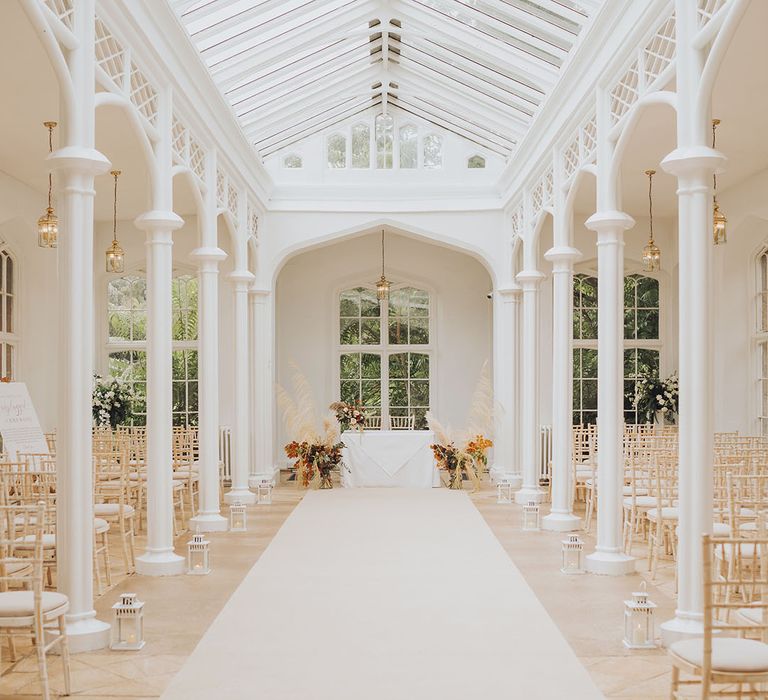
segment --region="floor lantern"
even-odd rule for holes
[[[238,501],[230,505],[230,532],[243,532],[247,531],[247,518],[246,505]]]
[[[272,501],[272,492],[273,484],[272,480],[262,479],[257,485],[257,504],[271,505]]]
[[[584,572],[582,559],[584,546],[583,542],[577,534],[569,534],[565,540],[562,540],[562,563],[561,572],[565,574],[583,574]]]
[[[540,531],[540,523],[539,508],[538,504],[533,501],[529,501],[523,505],[522,522],[522,531]]]
[[[624,646],[631,649],[645,649],[656,648],[654,611],[657,606],[649,598],[646,588],[646,584],[643,580],[639,591],[632,593],[632,599],[624,601],[624,622],[625,626],[624,639]]]
[[[504,504],[512,503],[513,501],[512,489],[513,485],[511,480],[507,479],[501,479],[497,484],[497,503]]]
[[[110,649],[122,651],[136,651],[141,649],[145,646],[143,615],[144,602],[139,601],[135,593],[122,593],[119,601],[112,606],[113,614],[113,623],[111,631],[111,638]]]
[[[203,537],[198,528],[192,539],[188,542],[187,565],[187,574],[194,575],[205,575],[211,573],[210,562],[210,542]]]

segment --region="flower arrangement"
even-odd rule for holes
[[[457,447],[454,442],[438,443],[431,446],[439,470],[448,472],[449,478],[448,486],[452,489],[463,489],[463,477],[465,473],[473,483],[478,486],[483,469],[487,466],[487,450],[494,444],[482,435],[477,435],[462,447]]]
[[[653,375],[642,377],[636,383],[634,396],[631,401],[634,408],[644,416],[647,422],[655,422],[660,416],[674,424],[678,412],[679,390],[678,374],[674,373],[665,380],[660,380],[657,376]]]
[[[335,414],[336,419],[339,423],[342,432],[352,429],[356,429],[360,431],[364,430],[368,416],[363,405],[359,402],[351,403],[339,401],[332,403],[329,407]]]
[[[319,488],[332,488],[331,477],[332,470],[342,464],[342,450],[345,446],[343,442],[325,443],[317,443],[293,441],[284,447],[288,457],[295,460],[294,466],[297,473],[297,478],[303,487],[308,487],[319,478]]]
[[[100,427],[110,427],[114,429],[126,421],[130,413],[130,403],[138,398],[130,384],[121,379],[112,377],[104,379],[99,375],[95,375],[92,397],[92,412],[95,423]]]

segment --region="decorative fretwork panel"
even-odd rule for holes
[[[157,117],[157,92],[135,63],[131,62],[130,79],[130,99],[142,115],[150,124],[154,125]]]
[[[225,204],[226,188],[226,177],[224,173],[219,169],[217,172],[217,180],[216,197],[217,203],[219,207],[223,208]]]
[[[95,22],[95,53],[97,64],[104,72],[118,90],[123,90],[125,53],[123,47],[115,38],[101,20],[97,18]]]
[[[534,218],[546,207],[552,204],[553,197],[554,185],[552,168],[549,168],[542,176],[534,188],[531,196],[532,214]]]
[[[174,115],[172,123],[172,146],[175,159],[180,163],[186,163],[187,159],[187,130],[178,118]]]
[[[593,162],[595,158],[597,146],[597,129],[596,116],[592,115],[581,130],[582,152],[583,163],[587,164]]]
[[[256,208],[249,201],[248,206],[248,232],[251,237],[258,239],[258,229],[259,221],[258,212]]]
[[[611,99],[610,106],[612,121],[615,125],[626,114],[639,97],[639,73],[637,60],[635,60],[610,94]]]
[[[699,26],[701,27],[705,26],[720,9],[728,3],[728,0],[698,0],[698,10]]]
[[[659,28],[645,48],[644,53],[644,66],[646,77],[646,84],[651,85],[665,70],[674,60],[676,48],[675,27],[675,17],[674,12]]]
[[[563,172],[566,179],[569,179],[576,171],[580,165],[580,144],[579,135],[577,132],[570,144],[565,150],[563,156]]]
[[[236,188],[231,184],[228,185],[227,206],[228,210],[229,210],[236,222],[238,219],[238,193]]]
[[[204,181],[205,173],[205,152],[198,142],[190,134],[189,145],[189,166],[192,172],[202,181]]]
[[[523,226],[523,216],[522,205],[518,205],[514,210],[511,215],[511,229],[513,238],[518,237],[522,234]]]
[[[73,28],[74,14],[74,0],[45,0],[45,4],[52,10],[63,24],[71,30]]]

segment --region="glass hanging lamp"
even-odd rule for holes
[[[727,241],[727,231],[726,233],[727,218],[724,213],[720,210],[717,198],[717,179],[716,174],[713,174],[713,241],[715,245],[725,244]],[[716,131],[717,127],[720,123],[720,119],[712,119],[712,148],[715,149],[716,145]]]
[[[52,206],[52,174],[49,170],[48,179],[48,203],[46,211],[38,220],[38,245],[42,248],[56,248],[58,241],[58,219]],[[42,124],[48,129],[49,141],[49,154],[52,153],[52,139],[53,129],[57,126],[57,122],[53,121],[47,121]]]
[[[377,298],[381,301],[385,301],[389,299],[391,283],[385,276],[385,260],[384,237],[384,230],[382,230],[381,242],[382,264],[382,272],[381,277],[376,284],[377,294]]]
[[[118,242],[116,233],[117,225],[117,192],[118,178],[122,172],[118,170],[112,170],[110,173],[114,179],[113,219],[113,238],[111,246],[106,250],[106,271],[109,273],[123,273],[125,268],[125,257],[124,252]]]
[[[644,248],[642,257],[645,271],[652,272],[660,270],[660,264],[661,252],[658,246],[655,244],[653,232],[653,213],[652,190],[652,179],[656,172],[655,170],[646,170],[645,173],[649,179],[649,240]]]

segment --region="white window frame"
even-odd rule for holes
[[[768,267],[768,244],[762,244],[753,258],[754,286],[752,298],[752,336],[754,388],[753,395],[755,403],[755,408],[753,412],[756,428],[759,435],[768,435],[768,415],[763,415],[763,407],[762,386],[764,381],[768,381],[768,377],[762,377],[762,357],[763,347],[768,353],[768,329],[760,330],[761,306],[761,299],[763,295],[768,295],[768,270],[766,274],[765,284],[762,284],[760,266],[761,260],[764,256]]]
[[[347,345],[340,342],[341,323],[339,310],[340,296],[343,292],[360,287],[376,291],[375,285],[369,282],[360,282],[358,277],[356,281],[351,281],[334,289],[333,306],[334,330],[335,336],[332,371],[334,400],[338,400],[340,389],[340,358],[342,354],[363,353],[377,354],[381,356],[381,409],[382,425],[389,425],[389,360],[391,355],[406,353],[426,354],[429,358],[429,402],[430,410],[434,410],[437,398],[436,383],[437,376],[436,359],[436,299],[434,289],[420,281],[402,281],[392,284],[391,291],[412,287],[429,294],[429,343],[421,345],[411,344],[390,344],[388,340],[388,325],[389,317],[388,304],[381,304],[380,327],[380,343],[376,345]],[[388,275],[394,274],[388,270]]]
[[[16,380],[20,377],[19,362],[21,357],[20,348],[19,315],[20,281],[19,260],[9,246],[5,244],[0,246],[0,255],[7,257],[12,263],[13,271],[12,278],[13,282],[12,286],[13,290],[11,294],[12,301],[11,325],[13,332],[0,331],[0,373],[0,377],[7,377],[12,380]],[[0,313],[5,318],[6,311],[5,298],[7,294],[8,280],[7,269],[4,265],[0,300],[4,303]],[[11,373],[8,370],[7,355],[5,351],[6,346],[11,347],[12,363]]]

